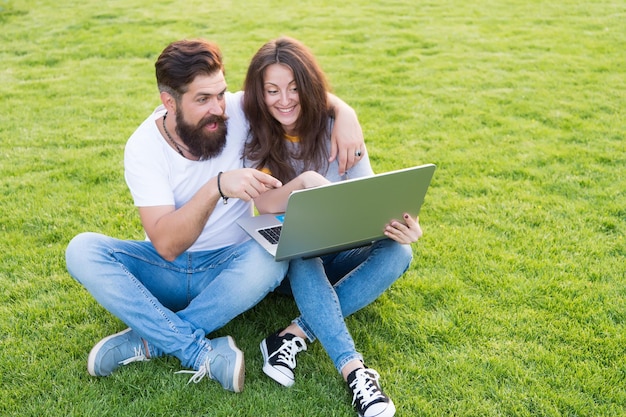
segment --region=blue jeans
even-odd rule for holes
[[[296,259],[290,261],[288,275],[292,293],[302,316],[293,321],[300,327],[310,341],[318,339],[339,371],[351,360],[363,360],[362,355],[357,352],[352,338],[346,326],[344,318],[373,302],[407,270],[412,259],[412,249],[410,245],[403,245],[389,239],[383,239],[368,246],[311,259]]]
[[[197,369],[202,364],[210,346],[210,342],[205,336],[222,327],[239,314],[254,306],[282,281],[287,271],[287,262],[277,262],[257,244],[251,240],[241,244],[210,251],[194,252],[185,252],[172,262],[164,260],[149,241],[125,241],[94,233],[84,233],[77,236],[70,242],[66,251],[66,260],[69,273],[88,290],[102,306],[130,327],[156,349],[150,352],[154,357],[163,354],[177,356],[183,366]]]

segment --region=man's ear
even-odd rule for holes
[[[169,93],[164,91],[160,93],[160,97],[162,102],[169,114],[175,114],[176,112],[176,101],[174,97]]]

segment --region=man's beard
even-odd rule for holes
[[[185,122],[181,111],[176,111],[176,132],[191,153],[202,161],[219,155],[223,150],[226,144],[226,140],[227,128],[226,123],[227,117],[220,115],[213,115],[205,117],[195,126]],[[213,131],[206,131],[205,126],[213,123],[217,123],[217,129]]]

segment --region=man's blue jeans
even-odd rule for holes
[[[210,251],[182,253],[174,262],[165,261],[148,241],[125,241],[94,233],[83,233],[73,238],[66,251],[66,260],[69,273],[86,288],[101,305],[131,328],[158,350],[157,354],[169,354],[179,358],[183,366],[196,369],[202,364],[211,343],[204,336],[222,327],[239,314],[253,307],[281,282],[287,271],[287,262],[277,262],[255,242],[251,240],[241,244]]]
[[[290,286],[301,316],[293,321],[304,331],[310,341],[318,338],[339,371],[350,361],[356,359],[363,360],[362,356],[357,352],[352,338],[346,326],[344,318],[373,302],[407,270],[412,259],[412,249],[410,245],[403,245],[389,239],[383,239],[368,246],[311,259],[291,259],[288,273]]]

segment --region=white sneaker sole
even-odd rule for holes
[[[244,354],[236,345],[233,338],[231,336],[227,336],[229,345],[232,350],[236,352],[236,358],[234,366],[233,385],[233,392],[239,393],[243,391],[244,384],[245,380],[245,373]]]
[[[394,417],[396,412],[395,404],[390,400],[390,402],[389,402],[387,407],[383,410],[377,414],[369,414],[367,417]],[[361,417],[365,417],[367,416],[363,415],[359,413],[356,413]]]

